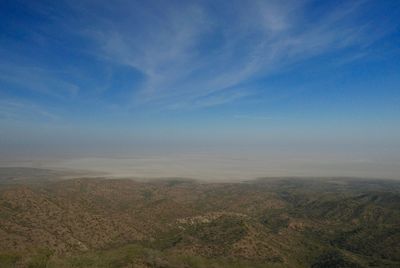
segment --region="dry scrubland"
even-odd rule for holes
[[[57,179],[65,175],[54,171],[33,169],[2,168],[0,174],[0,267],[329,267],[400,267],[400,182],[387,180],[280,178],[271,178],[239,183],[203,183],[190,180],[178,179],[139,181],[124,179],[112,180],[97,178]]]

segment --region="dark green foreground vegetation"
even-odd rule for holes
[[[16,182],[7,177],[0,186],[0,267],[314,267],[400,267],[400,183],[395,181],[348,179],[264,179],[243,183],[200,183],[184,180],[153,181],[148,183],[129,180],[80,179],[57,181]]]

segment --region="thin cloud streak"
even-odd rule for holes
[[[41,94],[61,99],[74,97],[78,94],[80,89],[78,85],[68,82],[61,78],[57,78],[54,71],[38,67],[25,65],[5,64],[0,64],[0,82],[6,83],[30,91],[37,92]]]
[[[45,43],[57,45],[57,38],[69,38],[79,42],[73,49],[96,60],[106,73],[112,73],[119,66],[125,66],[141,74],[144,80],[132,85],[126,98],[129,108],[147,106],[160,109],[174,109],[203,108],[225,104],[262,93],[264,88],[254,85],[258,79],[263,79],[291,68],[297,64],[315,57],[347,50],[357,50],[358,59],[370,56],[369,46],[397,29],[398,24],[388,21],[376,22],[362,16],[370,1],[347,1],[323,8],[315,14],[310,14],[309,6],[313,1],[287,1],[216,2],[163,2],[117,1],[113,6],[106,3],[86,1],[70,1],[62,3],[62,10],[46,4],[29,5],[52,23],[33,27],[29,34]],[[45,68],[23,64],[6,64],[0,67],[2,81],[59,98],[71,97],[81,94],[98,100],[113,84],[102,81],[89,86],[72,83],[73,79],[83,81],[88,77],[80,73],[79,68],[69,81],[57,76]],[[347,57],[342,55],[342,62],[353,61],[355,53],[350,52]],[[74,66],[59,67],[70,73]],[[112,102],[110,106],[127,105]],[[57,31],[64,32],[62,37],[57,36]]]
[[[33,119],[43,119],[52,121],[56,121],[60,120],[60,116],[57,115],[31,102],[18,100],[0,100],[0,119],[6,120],[19,121],[23,121],[28,118]]]
[[[222,28],[217,17],[204,6],[194,4],[180,5],[173,9],[157,10],[162,13],[161,19],[152,22],[152,16],[142,23],[147,26],[140,32],[132,32],[129,27],[123,27],[110,21],[101,27],[94,21],[95,30],[88,29],[86,33],[92,33],[86,36],[96,44],[98,56],[135,68],[145,75],[146,81],[144,85],[132,98],[138,103],[155,103],[167,106],[186,106],[178,104],[184,102],[189,105],[218,92],[225,95],[231,93],[236,95],[237,87],[242,87],[251,79],[263,77],[281,70],[286,66],[321,54],[362,45],[376,38],[367,34],[370,28],[367,24],[361,24],[355,20],[363,8],[363,2],[355,2],[338,5],[335,10],[321,14],[316,21],[307,21],[306,2],[295,1],[281,2],[276,1],[266,2],[256,1],[244,6],[242,2],[233,2],[233,11],[224,22],[232,26]],[[221,41],[219,45],[204,45],[204,37],[214,35],[220,37]],[[144,12],[139,6],[137,13]]]

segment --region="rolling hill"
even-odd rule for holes
[[[49,180],[46,176],[35,176],[30,180],[28,175],[18,181],[9,173],[6,177],[3,170],[0,186],[0,267],[314,267],[400,267],[400,181],[342,178],[268,178],[238,183],[206,183],[183,179],[171,179],[143,181],[127,179],[83,178]],[[57,176],[51,172],[49,176]]]

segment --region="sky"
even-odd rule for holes
[[[308,0],[266,1],[102,1],[39,1],[0,0],[0,156],[2,160],[21,158],[28,159],[62,157],[134,156],[140,153],[164,151],[175,153],[184,151],[208,153],[217,151],[238,154],[266,155],[265,160],[278,153],[282,162],[289,157],[315,163],[322,161],[329,170],[341,170],[339,163],[362,163],[362,176],[369,173],[364,164],[379,165],[382,176],[392,177],[400,171],[396,166],[400,159],[400,1],[314,1]]]

